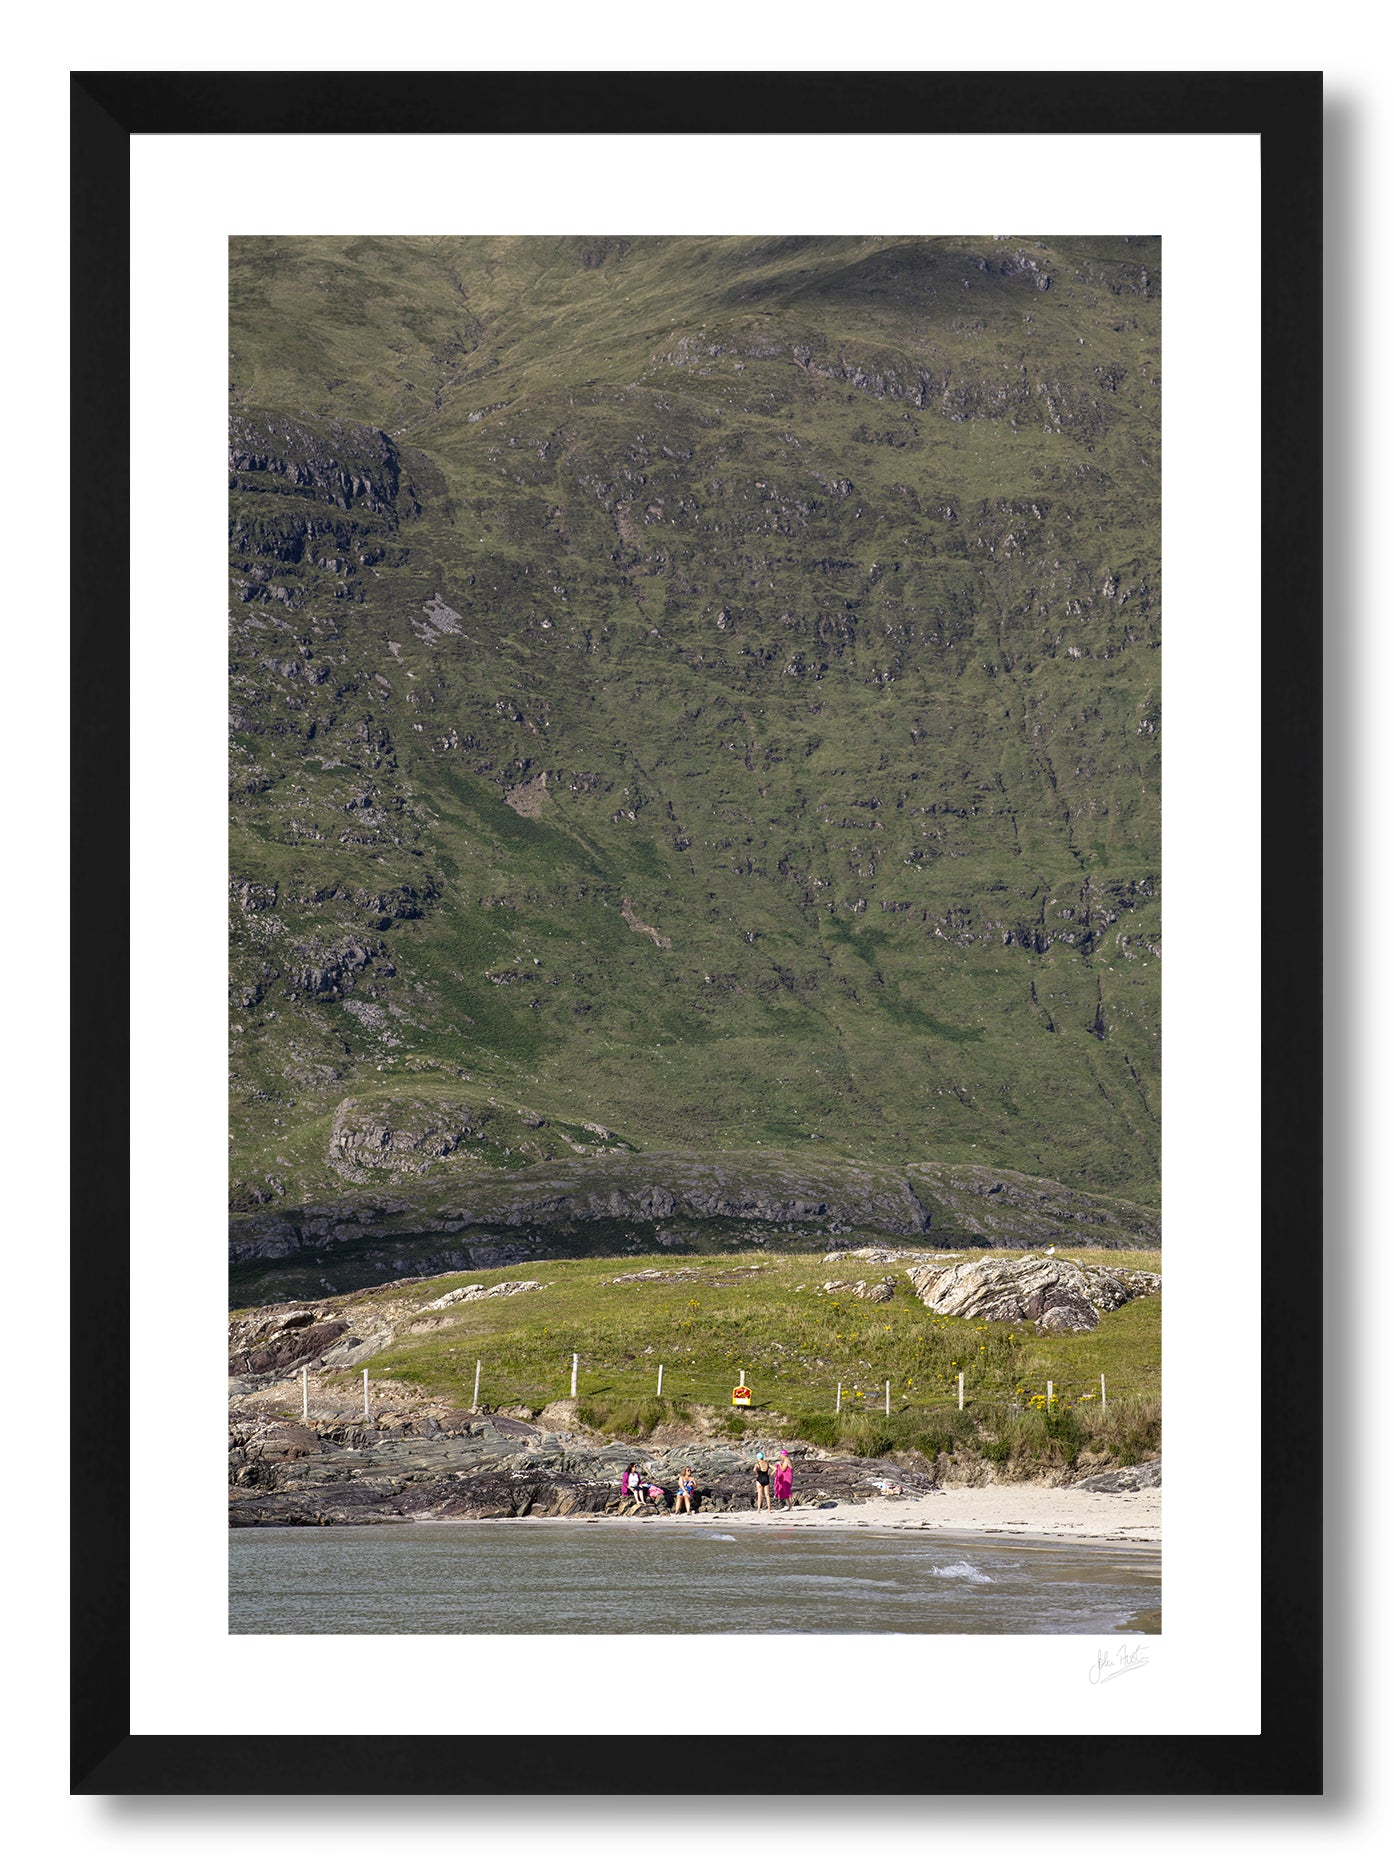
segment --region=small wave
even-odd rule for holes
[[[933,1568],[935,1576],[959,1578],[975,1583],[990,1583],[994,1582],[990,1575],[983,1573],[966,1561],[960,1561],[941,1567]]]
[[[728,1534],[706,1533],[702,1537],[712,1540],[719,1541],[730,1542],[734,1543],[736,1537]]]

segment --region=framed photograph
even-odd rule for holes
[[[697,1741],[720,1756],[724,1792],[760,1784],[774,1735],[789,1792],[962,1793],[1312,1793],[1321,1790],[1319,1518],[1306,1500],[1320,1427],[1291,1259],[1319,1227],[1319,1007],[1291,946],[1261,933],[1260,796],[1282,827],[1284,877],[1319,861],[1320,79],[1316,74],[334,74],[77,73],[73,109],[75,855],[125,882],[104,788],[130,759],[131,997],[79,964],[78,1356],[132,1394],[130,1443],[76,1427],[73,1789],[90,1793],[605,1793],[596,1740]],[[781,1682],[757,1733],[731,1713],[731,1666],[749,1636],[777,1636]],[[243,1732],[249,1683],[293,1694],[311,1636],[319,1701],[277,1735]],[[1280,1067],[1261,1073],[1260,957],[1283,1014]],[[129,1179],[130,1257],[109,1241],[113,1181]],[[353,1696],[391,1695],[391,1731],[360,1730]],[[925,1783],[906,1787],[906,1740],[924,1743]]]

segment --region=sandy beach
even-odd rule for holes
[[[808,1528],[844,1531],[861,1528],[1108,1543],[1159,1544],[1161,1537],[1161,1490],[1110,1494],[1025,1483],[943,1490],[925,1494],[877,1498],[825,1508],[804,1507],[785,1511],[726,1510],[692,1515],[594,1516],[546,1516],[518,1518],[513,1524],[531,1527],[590,1525],[668,1531],[691,1528]],[[493,1527],[502,1523],[491,1520],[464,1524]],[[417,1518],[424,1521],[440,1519],[425,1513]]]

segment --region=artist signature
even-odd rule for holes
[[[1141,1645],[1136,1648],[1121,1647],[1116,1650],[1099,1650],[1095,1663],[1090,1666],[1088,1678],[1091,1684],[1097,1685],[1107,1682],[1128,1671],[1147,1666],[1148,1660]]]

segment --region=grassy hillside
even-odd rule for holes
[[[392,1334],[367,1360],[372,1378],[415,1387],[450,1406],[472,1405],[476,1362],[482,1363],[480,1403],[534,1413],[569,1394],[572,1353],[579,1354],[580,1418],[594,1427],[633,1437],[705,1409],[720,1414],[724,1434],[768,1437],[773,1429],[864,1456],[903,1446],[927,1453],[1012,1439],[1016,1453],[1039,1464],[1055,1439],[1090,1440],[1120,1459],[1157,1444],[1159,1410],[1161,1296],[1147,1296],[1103,1316],[1093,1332],[1039,1335],[1032,1325],[970,1321],[934,1315],[915,1298],[901,1269],[848,1257],[834,1264],[805,1256],[738,1253],[640,1272],[637,1263],[593,1258],[549,1260],[535,1268],[541,1289],[433,1310],[426,1305],[457,1286],[520,1280],[517,1268],[384,1287],[315,1304],[319,1321],[342,1320],[358,1335]],[[896,1283],[891,1301],[878,1303],[822,1290],[825,1280],[885,1279]],[[339,1386],[349,1405],[360,1394],[357,1366],[352,1372],[316,1376],[320,1388]],[[741,1373],[754,1398],[748,1412],[731,1410],[730,1393]],[[1116,1253],[1078,1250],[1069,1255],[1079,1262],[1116,1262]],[[1129,1266],[1160,1268],[1160,1253],[1132,1252]],[[965,1374],[965,1412],[957,1412],[957,1374]],[[1099,1374],[1106,1376],[1109,1412],[1101,1412]],[[1042,1411],[1048,1380],[1056,1390],[1051,1414]],[[892,1381],[891,1417],[884,1410],[885,1380]],[[664,1367],[663,1398],[657,1396],[658,1364]],[[843,1385],[843,1411],[835,1411],[838,1382]]]
[[[243,1212],[389,1188],[407,1203],[451,1171],[504,1172],[581,1149],[770,1150],[873,1162],[993,1165],[1155,1205],[1158,1179],[1158,250],[1148,239],[237,239],[232,246],[232,1193]],[[377,1141],[343,1131],[345,1104],[447,1102],[454,1123]]]

